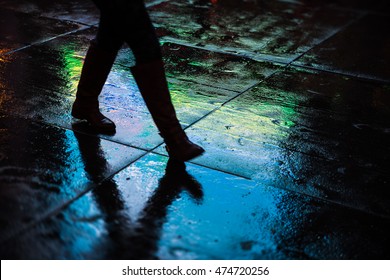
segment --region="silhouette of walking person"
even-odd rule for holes
[[[86,55],[71,114],[75,118],[85,120],[97,131],[101,133],[114,133],[116,128],[114,122],[102,114],[99,109],[98,97],[103,87],[120,48],[125,43],[132,49],[137,65],[131,67],[131,71],[147,107],[166,145],[167,150],[170,157],[178,160],[185,161],[192,159],[204,153],[204,149],[198,145],[190,141],[181,126],[172,103],[167,83],[160,45],[143,0],[92,0],[100,11],[100,20],[97,35],[91,43]]]

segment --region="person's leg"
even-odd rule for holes
[[[190,141],[182,128],[176,115],[169,91],[159,42],[149,16],[142,0],[133,0],[136,12],[132,14],[128,21],[124,26],[137,26],[137,28],[124,31],[124,38],[132,50],[137,64],[131,68],[131,73],[135,79],[142,96],[161,135],[164,139],[170,157],[175,158],[179,160],[186,161],[201,155],[204,151],[204,149]]]
[[[170,97],[170,93],[167,84],[163,62],[160,60],[156,60],[151,62],[137,65],[131,68],[131,72],[134,77],[147,106],[158,129],[166,144],[166,148],[170,157],[180,160],[185,161],[192,159],[204,153],[204,149],[190,141],[181,126],[176,116],[175,110]]]
[[[200,155],[205,151],[201,147],[191,142],[186,135],[181,126],[176,116],[175,110],[171,100],[164,69],[159,41],[146,9],[143,0],[93,0],[99,9],[109,16],[112,36],[123,39],[130,47],[136,60],[136,65],[130,68],[146,104],[158,129],[166,144],[170,156],[179,160],[187,161]]]
[[[87,120],[92,127],[99,132],[104,133],[111,133],[115,132],[115,124],[100,112],[99,107],[98,97],[104,85],[108,75],[115,60],[118,51],[124,42],[112,32],[113,27],[109,16],[102,11],[97,35],[95,39],[91,41],[91,44],[87,52],[84,62],[76,94],[76,99],[72,107],[72,116],[79,119]]]

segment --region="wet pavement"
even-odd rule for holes
[[[118,125],[115,135],[97,134],[86,125],[71,118],[70,112],[86,50],[96,31],[98,12],[88,0],[54,1],[0,0],[0,259],[390,259],[390,170],[386,163],[390,161],[390,38],[388,34],[390,11],[387,1],[359,1],[337,0],[329,1],[215,0],[149,0],[147,6],[161,42],[172,96],[179,118],[190,138],[207,149],[204,155],[186,164],[169,160],[160,137],[129,70],[134,63],[130,49],[122,48],[100,97],[101,110]]]

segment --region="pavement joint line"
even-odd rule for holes
[[[33,122],[42,124],[50,126],[55,127],[69,131],[76,132],[80,134],[85,135],[91,137],[99,138],[99,139],[103,140],[127,147],[139,150],[146,152],[150,152],[150,149],[146,149],[141,147],[135,146],[118,141],[114,139],[108,139],[103,136],[99,136],[99,134],[90,134],[86,132],[79,130],[75,130],[71,128],[52,123],[47,122],[43,120],[39,120],[32,118],[25,118]]]
[[[31,121],[42,124],[50,126],[55,127],[69,131],[75,132],[91,137],[99,138],[100,140],[104,140],[110,142],[123,146],[146,152],[132,160],[116,171],[102,179],[101,181],[103,181],[107,180],[111,178],[143,157],[151,153],[155,149],[162,145],[163,143],[160,144],[152,149],[149,150],[134,146],[128,145],[128,144],[117,141],[111,139],[107,139],[103,137],[99,137],[98,135],[90,134],[81,131],[77,131],[67,127],[65,127],[51,123],[46,123],[48,122],[32,119],[28,119]]]
[[[8,52],[4,53],[4,55],[8,55],[31,47],[43,44],[56,39],[59,38],[75,33],[86,30],[90,28],[90,26],[85,26],[75,30],[73,30],[53,37],[38,41],[32,43],[22,47],[12,50]]]
[[[316,200],[324,202],[329,204],[336,205],[340,207],[359,212],[366,215],[369,215],[377,217],[388,220],[390,221],[390,215],[388,214],[383,214],[376,212],[374,212],[360,208],[355,207],[349,204],[345,204],[331,199],[327,199],[298,191],[296,190],[279,187],[270,185],[266,185],[266,186],[274,188],[283,190],[289,192],[295,193],[302,196],[309,197]]]
[[[377,84],[383,84],[390,85],[390,80],[386,80],[376,77],[371,77],[367,75],[355,74],[336,70],[328,69],[321,68],[321,65],[317,66],[312,66],[296,64],[296,62],[295,62],[288,66],[288,68],[298,68],[311,70],[315,70],[320,72],[333,74],[350,78],[352,78],[367,82],[369,82]]]
[[[231,89],[224,87],[213,85],[208,84],[204,83],[196,82],[190,80],[178,78],[170,77],[168,77],[168,79],[173,80],[177,80],[186,82],[198,85],[210,87],[211,88],[224,90],[232,92],[238,93],[242,92],[239,90]],[[257,83],[256,81],[255,83]]]
[[[329,73],[341,75],[348,77],[355,78],[359,79],[363,81],[369,81],[387,84],[390,84],[390,80],[384,80],[379,78],[373,77],[354,75],[351,73],[347,73],[340,71],[333,70],[321,68],[320,64],[318,67],[312,66],[302,65],[298,64],[298,60],[304,56],[319,45],[339,33],[343,31],[363,18],[370,14],[370,12],[364,11],[358,11],[360,15],[355,19],[351,20],[343,26],[336,31],[332,32],[328,37],[319,42],[315,45],[295,58],[286,65],[286,69],[293,67],[319,71]]]
[[[56,20],[62,22],[66,22],[75,23],[81,25],[83,25],[89,27],[97,27],[98,25],[98,19],[96,19],[96,23],[90,23],[90,24],[71,19],[62,19],[54,17],[48,16],[39,16],[39,18],[45,18],[53,20]],[[26,13],[26,15],[29,15],[29,13]]]
[[[167,75],[167,79],[174,83],[176,81],[180,81],[194,84],[204,86],[210,87],[211,88],[224,90],[232,92],[240,93],[242,91],[238,90],[229,88],[221,86],[212,85],[205,83],[197,82],[183,78],[177,78],[170,76]],[[131,66],[121,63],[114,63],[117,65],[126,68],[130,69],[128,70],[130,71]],[[250,88],[252,86],[251,84]],[[285,67],[284,65],[283,68]],[[256,83],[258,82],[253,82]],[[275,71],[277,71],[276,69]]]
[[[191,127],[207,117],[215,112],[219,110],[228,103],[245,93],[264,82],[267,79],[271,77],[276,73],[279,71],[276,71],[270,75],[266,78],[265,79],[253,84],[253,85],[240,92],[237,92],[237,94],[227,100],[220,105],[215,108],[190,124],[184,129],[187,129]]]
[[[124,165],[124,167],[119,168],[117,171],[113,172],[100,180],[100,182],[102,182],[108,179],[113,177],[113,176],[126,168],[138,160],[142,157],[150,153],[151,151],[152,150],[147,150],[137,147],[132,146],[119,142],[115,141],[111,141],[107,139],[100,137],[96,135],[90,134],[84,132],[76,131],[70,128],[64,127],[54,124],[43,121],[38,120],[29,118],[25,118],[26,120],[37,123],[49,126],[58,128],[69,131],[75,132],[91,137],[99,138],[100,140],[104,140],[110,142],[127,147],[128,147],[139,150],[144,151],[145,153],[135,158],[135,159]]]
[[[169,39],[169,38],[165,39],[163,37],[160,39],[162,43],[169,43],[187,47],[197,49],[214,53],[216,53],[233,56],[246,59],[249,59],[255,62],[268,62],[276,64],[287,65],[292,62],[295,58],[285,59],[289,62],[284,62],[280,60],[274,59],[273,58],[274,56],[264,54],[260,54],[260,57],[254,55],[238,53],[230,52],[229,51],[217,50],[218,46],[215,46],[215,50],[214,48],[210,48],[198,46],[186,42],[178,41],[174,40],[174,38]]]
[[[354,24],[360,20],[368,14],[367,12],[359,12],[360,15],[357,16],[357,18],[351,20],[342,26],[332,32],[325,38],[321,40],[304,52],[298,56],[296,57],[287,64],[287,67],[296,62],[301,58],[312,50],[326,41],[333,37],[337,34],[344,31],[345,30],[350,26]]]
[[[231,172],[223,170],[202,164],[196,162],[190,161],[189,161],[185,163],[189,163],[193,165],[208,169],[226,174],[241,178],[247,180],[252,181],[254,180],[249,177]],[[167,157],[169,158],[170,157],[166,155],[152,150],[151,153],[157,155]],[[146,156],[145,154],[144,156]]]
[[[72,198],[63,202],[63,203],[47,212],[39,216],[30,223],[29,223],[23,227],[12,232],[7,236],[0,239],[0,244],[4,243],[13,238],[27,231],[33,227],[46,220],[52,217],[61,212],[71,204],[95,188],[96,188],[104,182],[112,178],[123,170],[129,167],[129,166],[148,154],[152,151],[147,151],[146,153],[139,156],[128,163],[122,166],[122,167],[101,179],[97,182],[89,182],[85,184],[87,187],[82,191]],[[27,118],[27,120],[38,123],[44,124],[50,126],[56,127],[67,130],[74,131],[71,129],[33,119]],[[93,136],[89,134],[81,133],[85,135]],[[127,145],[121,144],[125,146]],[[80,188],[83,189],[83,187]]]
[[[162,3],[168,2],[168,0],[155,0],[149,3],[145,3],[145,6],[148,8],[152,8],[150,7],[156,6]]]
[[[87,187],[85,189],[72,198],[68,200],[66,200],[58,206],[54,207],[50,210],[40,215],[35,219],[34,220],[18,229],[16,229],[12,232],[5,236],[0,239],[0,244],[8,242],[9,240],[14,238],[22,234],[41,223],[42,222],[60,213],[64,209],[84,195],[93,189],[97,187],[98,184],[91,182],[89,182],[83,185]]]
[[[173,83],[176,81],[181,81],[190,83],[198,85],[206,86],[211,88],[224,90],[237,93],[241,93],[242,91],[243,90],[238,90],[225,87],[221,86],[218,86],[210,84],[205,83],[197,82],[183,78],[177,78],[170,76],[167,75],[167,79],[173,82]],[[115,63],[116,65],[130,69],[132,66],[127,65],[122,63]],[[252,87],[256,85],[263,80],[258,80],[251,85],[247,86],[249,87]],[[280,67],[283,69],[288,66],[287,65],[284,65]],[[269,78],[268,77],[273,74],[272,72],[271,74],[266,76],[265,78]],[[262,62],[260,61],[254,61],[253,59],[253,62]],[[279,70],[274,70],[277,71]]]

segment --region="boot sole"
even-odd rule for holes
[[[198,153],[195,153],[186,157],[182,157],[184,158],[177,157],[171,154],[168,148],[168,146],[165,146],[166,150],[168,153],[169,157],[176,160],[185,162],[196,158],[204,154],[205,152],[204,148],[203,150]]]
[[[110,127],[106,127],[98,126],[94,125],[89,119],[82,114],[75,112],[72,109],[71,116],[79,120],[86,121],[91,128],[96,132],[110,135],[115,134],[116,130],[116,127],[114,123],[114,125]]]

